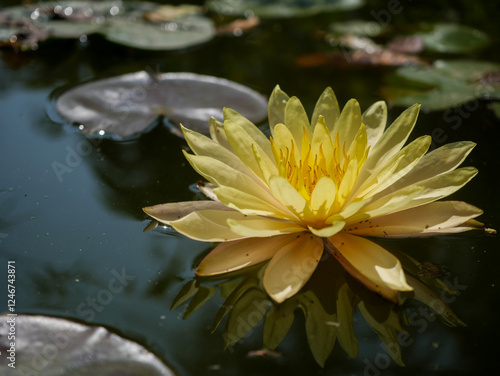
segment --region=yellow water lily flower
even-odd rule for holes
[[[477,170],[471,167],[457,168],[476,144],[469,142],[458,142],[445,145],[428,153],[432,137],[422,136],[404,146],[417,120],[419,104],[408,108],[386,129],[387,109],[384,101],[376,102],[362,114],[358,102],[352,98],[340,112],[333,89],[327,88],[320,96],[310,121],[300,101],[295,97],[288,97],[277,85],[269,100],[269,123],[272,136],[268,137],[251,122],[234,110],[224,108],[224,122],[210,121],[210,138],[183,127],[185,139],[194,154],[184,153],[187,159],[196,171],[212,184],[202,190],[214,200],[164,204],[143,208],[147,214],[192,239],[209,242],[221,242],[201,262],[196,270],[196,275],[207,276],[230,272],[269,260],[263,279],[264,289],[277,302],[281,302],[297,293],[310,278],[326,248],[343,266],[346,270],[370,289],[393,301],[397,301],[398,291],[412,291],[399,261],[393,254],[362,236],[415,237],[454,233],[482,227],[474,218],[482,213],[480,209],[460,201],[436,201],[457,191],[476,175]]]

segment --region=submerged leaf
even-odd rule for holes
[[[162,114],[173,124],[172,129],[173,133],[181,135],[179,124],[202,133],[209,134],[208,121],[210,117],[222,120],[222,110],[225,105],[231,107],[253,122],[258,123],[267,117],[267,102],[263,96],[247,87],[225,79],[190,73],[164,73],[158,74],[143,71],[86,83],[63,92],[56,100],[55,106],[58,113],[67,121],[78,125],[80,130],[88,134],[110,135],[119,138],[126,138],[147,131]]]

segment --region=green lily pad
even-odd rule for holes
[[[59,115],[69,122],[78,125],[80,130],[87,134],[105,135],[121,139],[137,135],[146,131],[156,124],[159,117],[164,116],[169,120],[173,133],[181,135],[179,124],[202,133],[208,134],[208,121],[211,116],[221,121],[223,107],[231,107],[256,124],[267,118],[267,99],[248,87],[225,79],[189,73],[172,73],[154,74],[143,71],[111,78],[85,83],[65,91],[56,98],[55,107]]]
[[[387,99],[397,105],[409,106],[415,103],[420,103],[428,110],[443,110],[449,108],[456,107],[475,99],[499,97],[500,83],[486,84],[482,79],[486,74],[500,70],[500,64],[494,63],[468,60],[446,61],[438,60],[431,66],[411,66],[399,68],[391,79],[392,85],[386,87],[383,91]]]
[[[213,38],[216,33],[214,25],[212,21],[204,16],[187,14],[163,23],[155,23],[125,18],[116,18],[109,20],[103,33],[106,39],[115,43],[139,49],[154,50],[171,50],[185,48],[206,42]]]
[[[67,320],[53,317],[21,315],[13,316],[1,315],[0,320],[0,346],[2,353],[0,360],[0,373],[4,375],[17,374],[8,364],[10,363],[8,350],[11,345],[8,334],[13,318],[15,323],[15,359],[14,364],[19,374],[43,376],[61,375],[70,376],[86,375],[105,376],[119,375],[140,376],[173,376],[174,372],[167,367],[154,355],[138,344],[120,337],[102,327],[92,326],[87,326]]]
[[[21,6],[6,8],[0,15],[0,43],[13,44],[12,36],[20,35],[29,40],[32,45],[49,38],[64,38],[77,39],[84,35],[101,34],[110,41],[129,47],[146,50],[171,50],[180,49],[207,42],[216,35],[214,24],[211,20],[196,12],[200,8],[181,6],[170,6],[168,15],[160,4],[145,2],[84,1],[43,2],[37,5]],[[28,45],[24,49],[28,49],[32,46]]]
[[[433,24],[430,31],[417,34],[422,37],[428,50],[445,53],[467,53],[472,52],[486,46],[489,42],[488,36],[484,33],[476,29],[463,25],[443,23]]]
[[[341,35],[348,34],[371,37],[375,37],[383,33],[386,27],[380,23],[373,21],[369,21],[357,19],[343,22],[335,22],[329,25],[329,29],[332,33]]]
[[[220,14],[226,15],[237,16],[245,15],[250,11],[256,16],[264,18],[283,18],[309,16],[330,11],[346,11],[356,9],[363,5],[364,0],[281,0],[277,1],[257,0],[208,0],[205,5],[211,10]]]

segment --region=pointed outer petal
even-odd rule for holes
[[[339,132],[339,139],[340,145],[343,149],[344,142],[345,144],[346,150],[349,150],[350,146],[356,135],[361,125],[361,110],[359,104],[356,99],[351,99],[346,103],[334,128],[332,134],[334,139],[337,132]]]
[[[231,167],[243,172],[248,175],[252,175],[249,169],[233,152],[222,146],[218,143],[203,135],[187,128],[181,126],[185,138],[190,148],[196,155],[210,157],[218,160],[226,164]]]
[[[324,176],[319,179],[311,195],[310,205],[313,212],[317,219],[326,219],[331,210],[331,208],[335,201],[336,193],[336,186],[332,179],[326,176]]]
[[[272,216],[280,218],[293,219],[297,219],[287,208],[282,205],[278,208],[275,207],[268,202],[260,199],[254,196],[231,187],[223,186],[213,190],[219,200],[225,205],[230,208],[235,209],[244,214],[249,215],[255,215]]]
[[[246,218],[244,214],[234,211],[206,210],[199,210],[201,211],[196,211],[178,220],[169,223],[176,231],[192,239],[201,241],[214,242],[222,242],[244,238],[246,237],[233,232],[227,225],[227,221],[230,219],[238,220],[244,218]]]
[[[231,137],[235,139],[238,135],[230,135],[230,133],[234,132],[234,128],[238,129],[240,133],[242,129],[247,135],[239,135],[243,141],[249,137],[254,141],[249,144],[253,143],[257,144],[259,148],[270,158],[274,160],[269,138],[256,126],[253,123],[237,112],[228,108],[224,108],[224,128],[229,141],[233,147],[233,150],[236,152],[244,146],[240,144],[236,145],[231,141]],[[228,130],[228,125],[231,126]],[[234,127],[236,125],[239,127]]]
[[[315,235],[319,237],[330,237],[336,234],[344,228],[345,224],[345,222],[339,221],[338,222],[334,222],[331,226],[325,227],[318,229],[316,229],[310,226],[308,227],[311,232]]]
[[[349,163],[341,183],[338,190],[335,205],[335,210],[341,210],[344,206],[352,190],[352,188],[356,182],[356,180],[358,173],[358,159],[352,159]]]
[[[340,115],[340,111],[337,99],[335,95],[333,90],[328,86],[323,92],[319,98],[315,106],[311,120],[311,127],[315,128],[320,116],[322,116],[330,133],[332,131]]]
[[[292,133],[290,131],[284,124],[277,124],[274,129],[273,138],[275,145],[278,150],[283,149],[281,150],[291,149],[291,140],[294,140],[294,148],[293,152],[296,157],[296,159],[300,158],[301,152],[297,144]],[[298,161],[297,162],[298,165]]]
[[[415,294],[415,298],[423,303],[427,306],[431,307],[440,317],[446,323],[451,326],[466,326],[466,324],[458,318],[458,317],[449,306],[449,305],[444,302],[442,298],[431,289],[423,283],[416,278],[412,277],[411,275],[407,275],[407,279],[409,284],[413,287]]]
[[[352,216],[356,214],[358,212],[366,205],[371,201],[371,197],[367,199],[361,200],[350,204],[343,209],[340,213],[334,214],[327,218],[325,222],[326,224],[330,224],[336,221],[347,219]]]
[[[308,132],[310,140],[312,135],[311,128],[307,114],[300,100],[296,97],[291,97],[287,103],[285,107],[285,119],[284,123],[289,130],[292,134],[295,142],[298,148],[301,149],[303,134],[304,126]]]
[[[383,134],[375,145],[371,148],[367,159],[359,175],[357,184],[354,188],[355,191],[375,170],[377,166],[394,156],[403,147],[415,125],[418,115],[420,107],[420,104],[415,104],[403,112],[388,128]]]
[[[209,130],[211,138],[216,142],[233,153],[234,153],[231,146],[230,145],[225,134],[223,123],[210,116],[209,123]]]
[[[215,193],[214,194],[214,189],[217,187],[213,184],[208,182],[204,182],[200,180],[200,181],[197,182],[197,186],[200,191],[208,198],[215,201],[219,201]]]
[[[317,154],[318,155],[320,151],[320,147],[325,159],[327,167],[334,155],[334,147],[332,139],[329,131],[325,123],[325,119],[321,116],[316,123],[313,133],[311,144],[311,150],[313,155]]]
[[[285,106],[289,100],[289,96],[280,89],[278,84],[274,89],[269,99],[268,108],[268,119],[271,131],[274,136],[274,128],[276,124],[283,123],[285,122]]]
[[[228,219],[227,225],[231,230],[233,232],[240,235],[240,237],[270,237],[274,236],[307,231],[307,229],[294,222],[278,220],[264,217],[245,217],[245,219]]]
[[[483,211],[473,206],[461,201],[440,201],[376,218],[353,224],[345,228],[350,234],[368,236],[407,237],[416,237],[459,232],[477,228],[470,226],[461,226],[471,219],[481,215]]]
[[[376,170],[374,172],[364,183],[354,195],[355,196],[365,197],[367,195],[371,197],[390,186],[410,172],[420,160],[427,151],[432,141],[430,136],[425,135],[418,138],[405,147],[389,161]]]
[[[280,303],[294,295],[300,290],[309,279],[318,264],[323,252],[323,243],[321,239],[311,234],[304,234],[297,237],[293,242],[289,243],[276,253],[269,263],[264,273],[263,280],[263,284],[266,291],[276,302]]]
[[[264,163],[269,171],[274,174],[278,174],[278,171],[274,161],[274,156],[269,157],[254,138],[253,138],[247,133],[245,129],[238,124],[230,120],[225,120],[225,126],[226,134],[231,145],[236,154],[242,162],[254,172],[254,174],[264,181],[266,181],[255,155],[258,154],[259,158],[264,161]],[[266,139],[268,145],[270,151],[270,142]]]
[[[227,273],[249,267],[270,259],[282,248],[289,243],[296,239],[296,234],[288,234],[266,238],[251,238],[238,240],[222,243],[215,247],[200,263],[195,272],[199,276],[212,276]]]
[[[367,144],[373,147],[378,141],[381,137],[383,133],[386,126],[387,120],[387,104],[383,101],[378,101],[370,106],[362,115],[362,122],[366,125],[367,139]]]
[[[220,202],[216,201],[186,201],[188,202],[171,203],[167,203],[143,208],[143,211],[150,216],[158,221],[168,225],[173,221],[178,220],[193,212],[200,210],[207,210],[234,211]]]
[[[470,167],[465,167],[436,176],[426,180],[422,181],[417,184],[408,186],[381,198],[374,197],[375,201],[364,208],[364,211],[369,212],[376,208],[377,214],[371,213],[372,218],[383,214],[378,209],[382,208],[386,200],[400,196],[413,187],[420,187],[421,191],[412,197],[411,200],[392,211],[393,212],[399,211],[412,208],[432,202],[448,196],[457,191],[471,180],[478,172],[476,168]],[[386,215],[392,212],[385,210],[384,210]]]
[[[404,272],[398,259],[379,245],[361,237],[340,233],[329,239],[333,247],[326,242],[327,248],[352,276],[356,278],[368,288],[388,299],[397,303],[397,291],[410,291],[413,289],[407,283]]]
[[[367,140],[366,127],[362,122],[355,137],[348,150],[348,155],[352,158],[356,158],[360,164],[365,154],[367,146]]]
[[[269,181],[269,187],[273,195],[286,207],[299,218],[307,223],[314,223],[315,218],[313,213],[307,202],[286,179],[280,176],[272,176]]]
[[[432,151],[422,157],[417,165],[402,179],[394,183],[393,186],[388,188],[393,191],[404,187],[430,178],[454,170],[461,164],[476,145],[475,143],[466,141],[445,144],[439,148]]]
[[[270,159],[267,155],[262,153],[262,150],[255,144],[251,144],[251,150],[253,154],[257,166],[259,170],[260,175],[265,183],[268,184],[269,180],[271,176],[279,174],[278,168],[276,164],[275,159]]]
[[[385,196],[378,200],[367,205],[355,214],[345,219],[347,225],[370,219],[400,211],[406,209],[413,199],[425,190],[423,187],[413,185],[404,188],[390,195]]]
[[[270,202],[273,206],[277,201],[270,195],[268,187],[252,173],[252,176],[247,175],[243,172],[232,167],[216,159],[209,157],[191,155],[185,152],[184,153],[186,158],[195,170],[206,179],[217,186],[228,186]]]

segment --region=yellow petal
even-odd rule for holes
[[[384,206],[384,201],[393,197],[400,196],[409,189],[410,191],[414,187],[421,187],[420,192],[413,196],[410,201],[399,207],[396,211],[408,209],[429,203],[440,199],[450,195],[460,189],[472,179],[478,172],[476,168],[470,167],[465,167],[436,176],[406,187],[382,197],[377,194],[374,198],[374,202],[368,205],[365,209],[369,212],[372,208]],[[385,214],[391,213],[386,210]]]
[[[318,229],[316,229],[310,226],[308,227],[311,232],[315,235],[319,237],[325,238],[330,237],[336,234],[344,228],[345,224],[345,222],[341,221],[337,221],[332,224],[332,225]]]
[[[431,136],[421,136],[405,147],[391,159],[388,163],[382,164],[373,173],[364,183],[355,194],[356,197],[372,196],[390,186],[407,174],[415,167],[428,149],[432,141]]]
[[[275,197],[286,207],[298,217],[308,222],[314,220],[314,216],[307,202],[286,179],[280,176],[272,176],[269,181],[269,187],[274,197]]]
[[[232,150],[228,149],[217,142],[199,133],[184,127],[180,125],[187,143],[191,150],[197,155],[214,158],[226,164],[231,167],[246,173],[247,175],[250,171],[241,160],[239,160]]]
[[[323,175],[317,183],[312,193],[311,198],[311,209],[317,218],[321,218],[326,219],[330,212],[333,204],[334,204],[336,195],[336,186],[332,179]]]
[[[209,132],[212,139],[213,140],[225,148],[233,152],[231,147],[228,141],[223,127],[223,123],[222,123],[214,118],[215,117],[210,117],[209,122]]]
[[[315,106],[311,120],[311,125],[313,128],[317,126],[316,125],[320,116],[322,116],[329,131],[332,132],[337,121],[340,115],[340,111],[337,99],[335,95],[333,90],[328,86],[323,92],[319,98]]]
[[[282,205],[278,208],[275,207],[268,202],[254,196],[231,187],[223,186],[215,189],[214,192],[219,200],[225,205],[229,207],[237,210],[244,214],[251,215],[263,215],[291,219],[296,218],[287,208]]]
[[[395,190],[405,187],[433,177],[454,170],[460,165],[475,146],[476,144],[472,142],[456,142],[441,146],[441,147],[430,152],[422,157],[419,162],[402,180],[395,183],[388,189]]]
[[[267,260],[274,256],[281,248],[292,241],[297,238],[294,233],[289,235],[282,235],[269,238],[253,238],[238,240],[222,243],[213,249],[200,263],[195,272],[199,276],[208,276],[226,273],[251,266]]]
[[[338,131],[339,137],[340,146],[344,148],[344,142],[346,150],[349,150],[350,146],[356,135],[361,125],[361,112],[359,104],[355,99],[350,99],[344,107],[336,124],[333,130],[333,134],[334,138]]]
[[[483,214],[482,210],[475,207],[464,202],[456,201],[439,201],[395,213],[353,224],[344,229],[354,235],[394,237],[409,237],[428,236],[440,234],[460,232],[477,228],[466,224],[469,220]]]
[[[304,126],[308,132],[310,138],[312,135],[308,117],[306,112],[300,101],[297,97],[291,97],[287,103],[285,107],[285,119],[284,123],[288,128],[293,135],[294,141],[299,149],[301,149],[303,134]]]
[[[330,241],[335,247],[332,253],[337,259],[346,269],[350,273],[367,287],[372,290],[393,301],[397,301],[397,291],[412,291],[411,286],[407,283],[403,269],[398,259],[388,251],[376,244],[368,240],[361,237],[348,235],[349,234],[340,233],[330,238]]]
[[[338,190],[335,205],[336,211],[340,211],[343,207],[352,190],[352,188],[355,184],[358,173],[358,163],[357,159],[352,159],[349,163],[346,171]]]
[[[168,225],[173,221],[180,219],[195,211],[202,210],[225,210],[230,211],[233,209],[230,209],[220,202],[216,201],[186,201],[188,202],[168,203],[143,208],[143,211],[150,216],[158,221]]]
[[[359,175],[357,184],[354,189],[356,189],[369,177],[380,163],[383,163],[387,160],[396,155],[406,142],[416,122],[420,108],[420,104],[415,104],[403,112],[391,125],[383,134],[379,140],[371,149],[367,159]]]
[[[224,125],[226,135],[235,153],[245,165],[249,167],[257,176],[264,180],[259,164],[256,159],[255,153],[258,153],[259,157],[265,164],[272,174],[277,174],[278,172],[276,167],[269,140],[252,124],[255,129],[249,133],[248,131],[253,128],[247,125],[244,127],[238,122],[234,121],[231,119],[226,119]]]
[[[334,147],[333,142],[328,129],[325,123],[325,119],[321,116],[317,120],[313,133],[311,144],[311,149],[312,155],[323,155],[325,160],[325,165],[328,165],[333,157],[334,151]]]
[[[249,217],[234,219],[228,219],[227,224],[231,231],[244,237],[269,237],[273,236],[306,231],[305,228],[294,222],[278,220],[267,217],[247,216]]]
[[[282,125],[285,121],[285,107],[289,99],[288,95],[282,91],[278,84],[274,89],[269,99],[268,110],[268,117],[270,128],[273,133],[275,125],[281,123]]]
[[[371,105],[362,115],[362,122],[366,125],[367,140],[367,144],[373,147],[378,141],[381,137],[385,129],[387,120],[387,107],[385,101],[380,101]]]
[[[285,246],[274,255],[264,273],[263,280],[263,284],[266,291],[276,302],[280,303],[296,294],[305,284],[313,273],[323,253],[323,244],[322,240],[310,234],[303,234]]]
[[[227,224],[228,219],[238,220],[245,218],[245,215],[236,211],[204,210],[200,210],[191,213],[178,220],[169,223],[176,231],[192,239],[211,242],[223,242],[231,240],[240,239],[246,237],[232,231]]]

